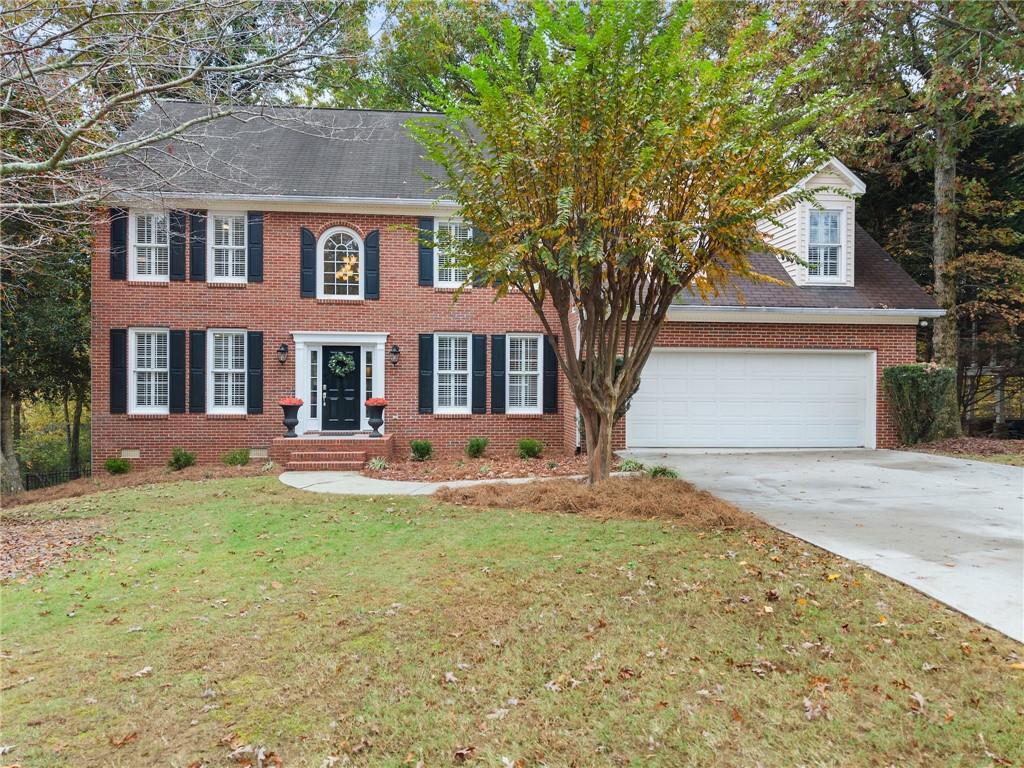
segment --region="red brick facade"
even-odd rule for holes
[[[524,298],[511,296],[495,303],[492,289],[469,289],[453,304],[453,293],[418,285],[417,219],[411,216],[275,212],[264,214],[264,282],[235,285],[191,281],[152,283],[110,279],[109,220],[104,210],[97,215],[92,270],[93,460],[96,466],[125,449],[139,449],[139,466],[162,465],[176,445],[197,452],[201,462],[216,461],[225,451],[236,448],[268,448],[283,431],[277,399],[295,390],[294,331],[388,332],[387,347],[397,343],[402,351],[398,365],[385,364],[386,429],[395,436],[396,451],[404,452],[410,438],[430,438],[438,451],[460,452],[469,436],[488,436],[496,449],[511,448],[520,436],[543,439],[551,452],[575,449],[575,413],[563,377],[559,376],[558,414],[521,416],[496,414],[450,416],[418,413],[418,334],[445,331],[491,334],[517,332],[543,333],[543,328]],[[198,413],[145,416],[110,413],[109,330],[143,326],[177,329],[237,328],[264,333],[264,412],[259,415],[220,416]],[[671,323],[663,330],[659,346],[877,349],[879,372],[887,365],[915,360],[915,326]],[[380,300],[328,301],[300,297],[299,243],[302,226],[318,235],[334,226],[347,226],[363,236],[376,228],[380,233]],[[895,434],[882,397],[878,397],[878,446],[894,445]],[[274,352],[282,342],[290,346],[289,360],[280,365]],[[491,357],[488,346],[488,388]]]

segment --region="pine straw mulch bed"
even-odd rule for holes
[[[929,443],[922,443],[905,448],[912,451],[933,453],[952,454],[991,455],[1004,454],[1024,454],[1024,440],[1018,440],[972,437],[957,437]]]
[[[0,525],[0,581],[15,579],[22,581],[39,574],[54,565],[88,557],[88,553],[82,551],[104,527],[105,522],[102,518],[34,521],[9,520],[5,517]]]
[[[167,468],[134,469],[124,475],[111,475],[100,469],[94,476],[35,490],[4,496],[2,501],[5,509],[30,503],[78,497],[102,491],[161,483],[256,476],[268,474],[276,469],[274,465],[258,460],[245,466],[228,466],[219,464],[197,465],[178,471],[173,471]]]
[[[495,483],[462,488],[440,488],[433,496],[441,502],[463,506],[483,507],[580,514],[600,519],[665,519],[696,529],[753,528],[764,526],[757,518],[683,480],[634,476],[630,477],[614,477],[590,487],[580,480],[558,479],[523,484]]]
[[[421,462],[412,460],[390,461],[387,470],[374,470],[367,466],[361,471],[364,475],[382,479],[432,482],[471,479],[500,479],[530,477],[553,477],[583,475],[587,474],[588,461],[586,455],[541,457],[534,459],[522,459],[513,454],[502,454],[474,459],[466,457],[442,457]]]

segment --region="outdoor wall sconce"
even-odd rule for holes
[[[389,359],[392,365],[395,366],[398,364],[400,355],[400,347],[396,344],[394,344],[391,349],[389,355]]]
[[[287,343],[282,343],[277,349],[277,356],[279,363],[284,364],[287,360],[289,349]]]

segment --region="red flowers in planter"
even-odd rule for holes
[[[382,407],[386,407],[388,404],[385,398],[376,397],[367,399],[364,404],[367,406],[373,407],[377,406]]]
[[[300,398],[292,396],[283,397],[277,402],[281,406],[300,406],[304,404],[304,401]]]

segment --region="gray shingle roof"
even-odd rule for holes
[[[116,158],[105,171],[116,189],[198,198],[220,196],[386,200],[437,200],[442,191],[425,176],[440,177],[439,168],[424,159],[422,149],[405,127],[413,118],[430,118],[427,113],[287,107],[264,107],[196,126],[186,133],[128,157]],[[937,305],[859,225],[855,237],[855,287],[796,286],[774,255],[754,254],[751,258],[756,271],[780,280],[783,285],[744,281],[705,302],[685,293],[676,302],[685,306],[875,309],[937,309]],[[124,132],[125,141],[208,114],[206,106],[186,102],[160,101]]]
[[[752,254],[751,261],[755,271],[781,281],[782,285],[752,281],[740,281],[716,297],[709,297],[706,301],[683,292],[677,299],[676,304],[688,306],[808,308],[833,309],[920,309],[933,310],[938,308],[932,297],[924,291],[864,229],[857,225],[855,231],[854,286],[797,286],[776,257],[769,254]]]
[[[423,177],[425,172],[437,176],[439,168],[423,159],[423,150],[404,127],[408,120],[430,116],[423,113],[299,108],[295,107],[263,107],[193,127],[184,134],[108,164],[107,176],[118,189],[186,196],[223,195],[433,200],[439,196],[435,185]],[[205,105],[163,100],[140,117],[123,135],[124,141],[209,114]]]

